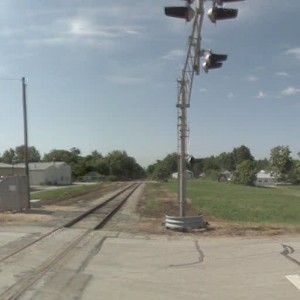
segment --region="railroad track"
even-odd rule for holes
[[[40,244],[49,242],[51,238],[54,234],[57,239],[61,236],[60,240],[64,241],[64,245],[60,245],[54,255],[49,255],[43,263],[38,262],[36,266],[31,266],[30,271],[25,270],[21,271],[28,274],[15,282],[3,291],[1,289],[0,300],[8,300],[19,299],[22,294],[32,286],[56,265],[60,261],[68,254],[93,231],[103,228],[108,221],[112,218],[132,194],[139,186],[139,183],[134,183],[117,192],[103,203],[99,204],[85,212],[63,225],[45,234],[36,240],[0,259],[0,263],[5,264],[9,259],[12,260],[17,256],[25,252],[30,253],[30,250],[34,245],[36,249],[38,244]],[[70,239],[70,229],[73,235]],[[68,237],[65,241],[64,237]]]

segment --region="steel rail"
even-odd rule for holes
[[[92,208],[81,214],[75,218],[64,225],[62,227],[69,228],[83,219],[87,216],[91,214],[100,208],[106,205],[120,195],[135,185],[136,183],[131,184],[133,185],[127,186],[127,187],[116,194],[112,196],[108,199]]]
[[[103,228],[109,220],[123,205],[126,201],[132,194],[140,185],[140,183],[134,183],[109,199],[110,201],[105,201],[105,205],[121,194],[132,188],[132,190],[119,202],[105,217],[96,227],[87,229],[78,237],[69,244],[66,248],[62,250],[56,255],[52,259],[48,260],[45,264],[41,264],[35,272],[36,274],[23,279],[16,283],[12,286],[8,288],[5,292],[0,295],[0,298],[4,300],[17,300],[23,293],[40,279],[53,267],[60,261],[69,253],[87,236],[93,231],[97,229]],[[83,219],[83,217],[79,220],[77,216],[76,221],[73,225]],[[20,252],[20,250],[15,253],[9,256],[10,257]],[[29,247],[30,246],[25,246],[22,250]],[[55,230],[61,229],[64,226],[62,226]],[[95,211],[97,209],[93,209],[91,213]],[[85,214],[86,217],[89,214]],[[104,205],[100,206],[103,207]],[[52,233],[55,231],[53,230]],[[38,239],[41,240],[42,238]]]
[[[0,263],[1,263],[26,249],[42,240],[60,230],[71,227],[72,226],[84,218],[88,215],[92,213],[96,210],[105,205],[116,197],[123,193],[123,192],[127,190],[135,184],[131,184],[133,185],[128,186],[117,193],[113,195],[108,199],[102,203],[89,210],[88,211],[81,214],[72,220],[63,225],[60,226],[44,234],[38,238],[22,247],[7,255],[0,259]]]

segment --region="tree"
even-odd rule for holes
[[[96,150],[95,150],[90,154],[92,155],[89,155],[85,158],[89,159],[89,158],[94,161],[98,161],[102,159],[103,159],[103,155],[99,152]]]
[[[170,175],[171,174],[177,171],[177,165],[178,157],[177,153],[170,153],[172,154],[168,154],[163,160],[162,163],[168,171]]]
[[[275,175],[278,179],[285,179],[291,169],[292,165],[292,159],[290,156],[291,151],[290,151],[288,146],[278,146],[271,149],[270,160],[270,164],[271,168]]]
[[[1,159],[3,163],[12,164],[20,163],[24,163],[25,161],[25,146],[23,145],[19,145],[21,146],[18,146],[14,149],[10,148],[10,149],[5,151],[3,154]],[[42,159],[41,158],[39,151],[33,146],[29,146],[31,147],[28,147],[28,161],[31,162],[38,162]]]
[[[114,176],[115,176],[119,179],[138,179],[144,177],[145,173],[143,168],[138,164],[137,163],[133,157],[129,157],[125,151],[113,150],[115,151],[110,152],[105,158],[105,162],[106,162],[109,169],[109,175]]]
[[[166,181],[171,175],[173,173],[177,171],[177,159],[178,161],[177,153],[171,153],[166,156],[163,160],[159,160],[154,164],[150,165],[147,169],[147,173],[148,177],[150,177],[155,180]]]
[[[238,165],[237,165],[236,169],[233,174],[232,181],[232,182],[242,184],[249,185],[253,185],[256,178],[257,171],[255,162],[250,160],[245,160]]]
[[[171,170],[167,169],[166,165],[162,164],[158,164],[155,168],[153,174],[152,173],[152,177],[154,180],[163,181],[167,181],[170,176],[170,171]]]
[[[298,160],[292,160],[292,166],[288,175],[290,180],[291,180],[293,184],[300,184],[300,152],[297,154],[299,158]]]
[[[38,162],[42,159],[41,158],[39,151],[33,146],[30,146],[29,148],[28,146],[28,161],[31,162]],[[16,161],[19,162],[24,162],[25,160],[25,147],[26,146],[22,145],[15,148]]]
[[[259,171],[262,170],[269,170],[270,167],[269,160],[265,158],[266,159],[261,160],[261,159],[256,161],[257,170]]]
[[[111,152],[106,156],[106,160],[108,164],[109,168],[109,173],[110,175],[118,177],[119,179],[123,179],[127,178],[127,153],[124,151],[121,151],[115,150]]]
[[[231,154],[232,160],[232,166],[233,170],[236,169],[237,165],[238,165],[244,161],[247,160],[254,161],[254,158],[251,153],[249,148],[243,145],[237,148],[234,148]]]
[[[2,162],[8,164],[12,164],[16,162],[15,159],[16,153],[15,155],[15,150],[11,148],[8,150],[4,151],[4,152],[1,159]]]
[[[78,162],[80,150],[79,152],[74,150],[74,151],[63,150],[59,149],[53,149],[48,153],[44,155],[43,160],[44,161],[48,162],[63,161],[69,164]],[[77,148],[73,148],[70,150],[75,149]]]
[[[217,164],[221,170],[224,170],[233,171],[234,167],[233,164],[233,157],[232,153],[222,152],[218,157],[217,155],[216,160]]]
[[[291,180],[293,184],[300,184],[300,161],[298,160],[293,160],[292,162],[292,166],[288,175],[289,179]]]
[[[204,172],[207,172],[211,170],[218,170],[220,169],[217,163],[217,161],[215,157],[216,156],[211,156],[209,157],[204,159],[203,166]]]

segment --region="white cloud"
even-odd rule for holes
[[[121,43],[127,45],[132,45],[132,41],[127,38],[134,38],[143,36],[139,33],[144,29],[144,25],[130,17],[130,5],[124,6],[116,5],[112,7],[99,4],[95,5],[85,6],[76,5],[72,7],[62,4],[59,8],[50,6],[45,9],[38,8],[30,10],[28,5],[23,5],[26,10],[25,17],[18,18],[17,12],[13,19],[18,19],[14,24],[5,23],[0,29],[0,36],[6,39],[6,44],[19,44],[31,47],[48,46],[65,46],[77,44],[106,49],[120,49],[116,46]],[[142,5],[138,5],[135,9],[138,12]],[[26,22],[24,26],[24,18]]]
[[[290,96],[295,95],[300,93],[300,88],[288,87],[288,88],[282,91],[281,94],[285,96]]]
[[[137,30],[129,26],[104,26],[93,24],[83,19],[74,19],[76,20],[71,20],[69,24],[69,31],[68,33],[74,36],[80,37],[99,38],[117,38],[121,37],[125,35],[135,35],[139,33]]]
[[[235,93],[231,92],[227,95],[227,98],[234,98],[234,94]]]
[[[162,57],[163,59],[170,60],[176,60],[184,56],[185,55],[185,51],[178,49],[174,49],[169,52],[169,53]]]
[[[278,76],[283,77],[289,77],[289,74],[287,72],[281,71],[282,72],[278,72],[274,73]]]
[[[263,91],[259,91],[257,96],[254,98],[259,99],[261,99],[267,97],[267,96]]]
[[[297,48],[292,48],[286,51],[286,54],[295,56],[299,61],[300,59],[300,47],[295,47]]]
[[[258,81],[258,77],[251,75],[249,75],[247,79],[248,81],[253,82]]]

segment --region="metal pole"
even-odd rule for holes
[[[183,88],[179,105],[179,127],[180,148],[179,151],[179,163],[178,170],[179,168],[178,177],[179,193],[180,213],[180,217],[185,217],[186,195],[186,142],[187,126],[186,122],[187,118],[186,101],[185,84],[186,83],[182,82]]]
[[[197,2],[196,15],[193,23],[192,32],[189,38],[188,49],[186,59],[182,73],[181,79],[178,82],[178,98],[177,102],[178,112],[178,174],[178,197],[180,209],[179,211],[180,217],[185,217],[186,211],[186,172],[187,168],[186,164],[187,152],[187,139],[188,135],[187,116],[187,108],[190,107],[190,101],[194,76],[194,74],[199,75],[200,69],[199,62],[200,64],[201,46],[200,44],[201,40],[201,32],[204,15],[204,6],[203,4],[204,0],[198,0]]]
[[[24,159],[25,169],[25,173],[27,177],[28,187],[28,208],[30,208],[30,190],[29,171],[28,152],[28,141],[27,122],[27,113],[26,94],[26,88],[25,77],[22,77],[22,93],[23,111],[24,131]]]

